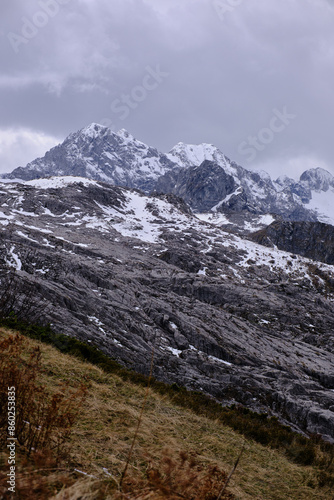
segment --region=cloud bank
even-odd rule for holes
[[[209,142],[217,146],[228,156],[247,168],[267,170],[274,177],[283,174],[298,177],[305,168],[321,166],[334,173],[334,148],[332,138],[334,66],[332,62],[334,49],[334,2],[325,0],[280,0],[188,0],[184,2],[168,0],[40,0],[31,2],[3,0],[1,7],[0,33],[2,38],[0,48],[1,65],[0,88],[2,107],[0,126],[2,132],[0,172],[32,160],[31,155],[38,150],[36,143],[47,149],[55,141],[92,122],[104,123],[116,130],[124,127],[139,139],[166,152],[180,141],[191,143]],[[277,114],[286,115],[280,121]]]

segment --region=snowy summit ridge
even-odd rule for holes
[[[48,151],[43,158],[38,158],[24,167],[19,167],[11,173],[1,175],[5,179],[17,179],[28,180],[52,176],[79,176],[121,186],[140,189],[146,193],[153,191],[171,193],[183,198],[194,211],[201,212],[215,211],[227,215],[232,213],[255,214],[259,215],[272,214],[287,220],[306,221],[321,221],[334,225],[334,177],[324,169],[316,168],[305,171],[297,181],[286,176],[274,180],[265,172],[250,171],[232,161],[214,145],[204,143],[197,145],[187,144],[180,142],[166,155],[138,140],[124,129],[114,132],[109,128],[93,122],[77,132],[71,134],[60,144]]]
[[[71,134],[60,144],[48,151],[43,158],[38,158],[23,168],[19,167],[10,174],[5,174],[3,178],[20,178],[24,180],[31,180],[36,178],[52,176],[66,176],[71,175],[91,178],[95,180],[128,187],[133,187],[147,191],[151,190],[156,179],[174,165],[165,155],[139,141],[123,129],[116,133],[109,128],[93,123],[79,131]]]

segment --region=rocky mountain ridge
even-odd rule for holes
[[[223,404],[240,403],[254,410],[268,412],[302,432],[318,433],[334,442],[334,272],[332,266],[250,241],[196,216],[181,199],[172,194],[146,196],[141,192],[84,178],[61,177],[52,179],[31,180],[24,183],[0,183],[0,211],[1,283],[5,283],[10,269],[23,286],[15,291],[16,302],[22,301],[26,290],[31,290],[43,316],[58,331],[96,345],[109,355],[130,367],[148,374],[152,350],[154,349],[154,377],[210,394]]]
[[[53,148],[42,158],[38,158],[24,167],[19,167],[11,173],[2,175],[2,179],[16,179],[29,180],[48,176],[77,175],[113,184],[142,190],[147,194],[152,191],[174,194],[185,199],[193,210],[199,212],[216,212],[224,214],[229,218],[237,212],[259,215],[272,214],[288,221],[319,221],[334,225],[334,176],[319,167],[305,171],[297,182],[285,176],[273,181],[267,173],[247,170],[229,159],[216,147],[209,144],[191,145],[179,143],[167,154],[161,153],[157,150],[139,141],[124,130],[114,133],[109,128],[96,124],[92,124],[68,136],[63,143]]]
[[[92,124],[79,131],[69,135],[64,142],[48,151],[43,158],[38,158],[24,167],[19,167],[10,174],[4,174],[2,178],[29,180],[51,176],[66,176],[71,175],[95,179],[113,184],[136,188],[146,191],[153,189],[155,180],[168,169],[173,168],[174,163],[165,155],[137,140],[125,130],[121,130],[116,134],[109,128],[96,124]]]

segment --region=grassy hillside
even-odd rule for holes
[[[57,462],[46,453],[38,455],[33,453],[27,458],[27,449],[23,446],[17,448],[17,496],[7,496],[5,483],[7,470],[5,447],[2,452],[0,496],[12,498],[96,499],[100,498],[157,499],[161,498],[216,499],[244,444],[245,448],[238,465],[222,498],[253,499],[328,499],[333,498],[329,481],[319,480],[325,473],[314,465],[299,465],[291,461],[283,450],[276,450],[258,443],[233,430],[212,413],[205,415],[202,409],[197,412],[185,407],[167,391],[158,390],[159,386],[153,383],[148,393],[142,379],[132,377],[125,372],[109,373],[100,367],[85,362],[72,355],[64,354],[54,347],[33,339],[23,337],[15,355],[22,369],[29,367],[29,354],[39,347],[41,368],[38,372],[36,383],[46,395],[55,393],[68,394],[73,406],[68,406],[75,417],[71,433],[63,444]],[[122,496],[119,492],[119,485],[136,429],[144,400],[146,402],[123,487],[128,493]],[[83,381],[87,388],[83,403],[79,408],[81,395],[75,393]],[[0,341],[15,333],[3,327],[0,331]],[[6,363],[6,351],[1,352],[2,368]]]

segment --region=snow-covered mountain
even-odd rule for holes
[[[300,178],[300,184],[311,191],[311,196],[309,201],[305,206],[310,209],[315,211],[318,214],[317,219],[321,222],[334,225],[334,176],[324,169],[318,168],[314,168],[303,173]]]
[[[265,171],[250,171],[233,162],[214,146],[206,144],[196,145],[188,145],[180,143],[166,156],[178,164],[179,168],[168,171],[158,179],[156,186],[157,191],[171,192],[184,198],[195,210],[200,212],[208,210],[229,215],[237,213],[274,214],[286,220],[301,221],[319,221],[334,225],[334,176],[325,170],[320,168],[310,169],[304,172],[297,181],[286,176],[273,180]],[[217,165],[223,170],[224,175],[217,169]]]
[[[236,181],[237,181],[240,175],[241,167],[234,162],[233,162],[226,156],[215,146],[211,144],[203,143],[199,145],[186,144],[181,142],[174,146],[166,156],[174,163],[183,168],[187,168],[201,165],[206,160],[207,160],[216,164],[223,168],[226,173],[233,176]]]
[[[174,163],[165,155],[137,140],[124,129],[115,134],[111,129],[94,123],[68,136],[62,144],[58,145],[47,152],[43,158],[36,159],[23,168],[19,167],[10,174],[5,174],[3,178],[28,180],[50,176],[64,176],[68,175],[85,177],[106,182],[117,185],[132,187],[148,191],[152,189],[157,178],[170,169],[174,167]]]
[[[194,145],[178,143],[167,155],[137,140],[125,130],[115,133],[108,128],[96,123],[68,136],[63,143],[53,148],[42,158],[38,158],[24,167],[19,167],[9,174],[3,174],[3,178],[29,180],[42,177],[62,175],[70,175],[86,177],[116,185],[140,189],[147,193],[154,191],[174,194],[181,197],[197,212],[211,212],[225,214],[230,221],[237,214],[243,214],[246,219],[252,216],[271,214],[289,221],[321,221],[334,225],[334,176],[319,167],[305,171],[297,181],[285,176],[274,180],[265,172],[250,171],[232,161],[213,145],[207,144]]]
[[[157,191],[172,192],[184,198],[197,211],[210,211],[228,214],[239,212],[247,212],[259,214],[275,214],[286,220],[305,221],[320,221],[334,225],[334,177],[324,169],[316,168],[305,171],[298,181],[284,176],[274,180],[264,171],[250,171],[233,162],[214,146],[206,144],[190,145],[178,143],[167,156],[179,165],[179,169],[170,170],[160,177],[156,186]],[[217,170],[217,164],[227,174],[224,178]],[[225,194],[218,200],[221,191]]]

